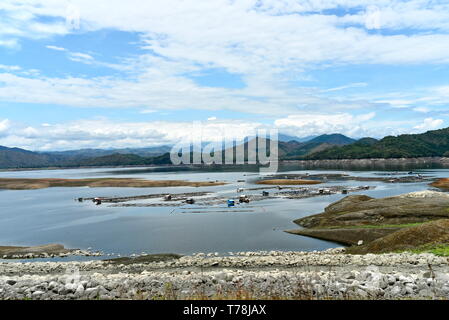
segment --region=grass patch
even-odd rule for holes
[[[333,226],[329,227],[315,228],[318,229],[373,229],[394,228],[405,228],[417,226],[422,224],[426,222],[418,222],[418,223],[398,224],[394,224],[374,225],[367,225],[347,226]]]
[[[350,228],[367,228],[369,229],[374,228],[372,229],[379,228],[405,228],[417,226],[422,224],[425,222],[420,222],[416,223],[400,224],[394,224],[376,225],[367,225],[353,226]]]
[[[433,245],[428,245],[420,247],[415,249],[409,250],[404,250],[414,253],[418,254],[423,253],[431,253],[438,256],[449,257],[449,244],[435,244]]]

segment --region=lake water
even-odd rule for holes
[[[90,201],[80,203],[74,200],[79,197],[124,196],[151,194],[211,191],[227,197],[237,197],[236,188],[261,187],[253,182],[258,177],[256,172],[206,172],[184,171],[165,172],[167,168],[155,169],[110,169],[39,170],[33,171],[0,172],[0,177],[33,178],[73,178],[118,177],[142,178],[154,180],[225,181],[227,185],[214,187],[134,188],[54,188],[20,191],[0,190],[0,245],[21,245],[28,246],[59,242],[69,248],[93,249],[112,254],[129,255],[135,253],[172,253],[189,254],[197,252],[218,252],[225,255],[227,252],[265,250],[320,250],[339,246],[338,244],[285,233],[283,230],[299,228],[292,221],[298,218],[321,212],[327,205],[345,196],[340,194],[299,200],[273,199],[249,203],[253,212],[241,212],[221,206],[225,212],[209,212],[195,213],[172,207],[109,207],[107,203],[97,207]],[[369,185],[377,188],[358,192],[374,197],[382,197],[429,189],[428,183],[394,183],[343,181],[328,181],[324,186],[344,185],[349,186]],[[423,169],[416,172],[437,177],[449,177],[449,169]],[[379,176],[380,171],[343,171],[353,176]],[[292,170],[287,173],[343,173],[335,170]],[[261,194],[258,190],[246,194]],[[69,259],[83,259],[78,256]],[[236,182],[242,179],[247,182]]]

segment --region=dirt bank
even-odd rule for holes
[[[367,253],[389,252],[393,251],[415,249],[421,246],[448,245],[449,231],[447,235],[445,227],[449,220],[449,195],[445,193],[429,191],[423,191],[392,197],[377,199],[362,195],[354,195],[346,197],[326,207],[324,212],[293,221],[306,229],[287,231],[290,233],[318,238],[350,245],[355,245],[358,247],[348,249],[348,252]],[[363,246],[357,246],[360,242]]]
[[[339,227],[373,225],[373,226],[392,225],[399,225],[423,222],[445,218],[449,218],[449,195],[444,193],[427,191],[422,192],[412,193],[399,196],[376,199],[362,195],[351,195],[326,207],[323,213],[295,220],[295,223],[307,228]]]
[[[437,180],[431,184],[430,184],[431,186],[445,190],[448,190],[449,188],[449,178],[442,178]]]
[[[191,187],[214,186],[223,185],[226,183],[216,181],[198,182],[194,182],[179,180],[148,180],[124,178],[109,178],[87,179],[63,179],[51,178],[33,179],[11,178],[0,178],[0,189],[21,190],[40,189],[54,187],[84,187],[86,186],[94,188],[103,187],[129,187],[136,188],[159,187],[170,187],[187,186]]]
[[[365,245],[348,248],[348,253],[358,254],[371,253],[380,253],[409,250],[425,250],[425,248],[430,248],[445,245],[449,245],[449,219],[444,219],[442,220],[434,221],[416,226],[402,229],[398,231],[379,238]]]
[[[340,243],[346,245],[357,245],[361,239],[364,242],[369,242],[397,231],[402,228],[371,228],[367,229],[363,228],[331,229],[310,229],[292,230],[288,230],[285,232],[298,235],[307,236],[319,239]]]
[[[308,180],[282,179],[274,179],[270,180],[263,180],[256,182],[257,184],[266,185],[309,185],[320,184],[321,182],[322,181],[312,180]]]

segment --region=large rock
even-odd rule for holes
[[[50,244],[46,245],[28,247],[6,246],[0,246],[0,254],[3,258],[26,257],[32,257],[41,255],[45,255],[47,256],[52,254],[55,255],[63,254],[71,252],[73,250],[66,249],[63,245],[59,244]]]

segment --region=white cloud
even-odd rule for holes
[[[432,110],[427,107],[417,107],[413,109],[414,111],[423,113],[427,113],[431,111]]]
[[[0,123],[0,144],[34,150],[62,150],[82,148],[111,148],[142,147],[166,144],[174,144],[188,137],[192,134],[201,135],[204,141],[221,141],[224,136],[229,135],[238,139],[242,139],[247,136],[253,134],[254,130],[262,126],[259,122],[239,121],[240,120],[205,122],[200,126],[191,122],[170,122],[164,121],[142,122],[114,122],[106,120],[87,120],[47,125],[43,125],[36,127],[16,124],[11,128],[9,121],[5,120]],[[1,129],[4,124],[4,130]]]
[[[69,52],[68,56],[70,60],[83,63],[90,64],[94,62],[94,58],[91,55],[83,53],[77,52]]]
[[[46,48],[57,51],[67,51],[67,49],[64,49],[66,48],[51,45],[47,45]]]
[[[444,123],[445,122],[441,119],[426,118],[422,123],[414,127],[414,129],[416,129],[419,131],[425,131],[437,129],[442,127]]]
[[[21,67],[17,66],[5,65],[0,64],[0,70],[11,71],[17,71],[21,70]]]
[[[365,83],[352,83],[347,85],[333,88],[322,90],[322,92],[330,92],[339,91],[347,89],[356,88],[365,87],[369,84]]]
[[[334,133],[341,133],[353,137],[373,136],[377,137],[385,132],[382,130],[375,130],[379,123],[375,121],[371,121],[377,115],[373,112],[368,113],[355,116],[348,113],[335,113],[321,114],[317,113],[297,114],[288,116],[288,117],[279,119],[274,122],[275,127],[284,132],[294,136],[305,136]],[[388,130],[390,134],[393,131]]]
[[[6,136],[10,127],[10,121],[8,119],[4,119],[0,121],[0,138]]]
[[[282,133],[301,137],[333,133],[341,133],[351,137],[358,138],[368,136],[379,138],[388,135],[395,135],[407,133],[418,133],[439,128],[444,124],[442,119],[425,118],[419,125],[414,120],[392,121],[379,121],[372,112],[356,116],[346,113],[338,114],[298,114],[278,119],[269,124],[256,121],[226,120],[217,119],[213,121],[196,122],[168,121],[132,122],[118,122],[105,119],[93,120],[82,120],[62,123],[44,124],[33,126],[17,123],[13,123],[5,119],[0,122],[0,145],[13,146],[33,150],[47,151],[56,150],[66,150],[84,148],[118,148],[155,146],[165,144],[175,144],[193,136],[201,136],[203,141],[214,142],[222,141],[223,137],[241,140],[248,136],[253,136],[256,129],[277,129]]]

